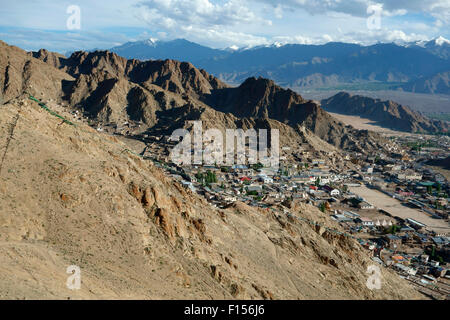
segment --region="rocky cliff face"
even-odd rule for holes
[[[68,59],[62,59],[58,67],[73,76],[77,77],[84,74],[89,75],[99,73],[106,73],[115,78],[123,78],[131,82],[142,84],[149,83],[157,85],[166,90],[179,94],[185,94],[197,96],[208,93],[214,89],[226,87],[226,85],[208,74],[203,70],[196,69],[191,63],[172,60],[151,60],[142,62],[134,59],[128,60],[113,53],[108,51],[97,51],[88,53],[79,51],[74,53]],[[40,57],[40,59],[55,66],[50,60]]]
[[[395,130],[409,132],[418,132],[437,133],[448,132],[450,126],[447,122],[435,120],[431,120],[412,110],[409,107],[401,105],[392,101],[385,101],[357,95],[352,95],[342,92],[330,98],[322,101],[322,105],[325,110],[343,114],[360,116],[377,122],[378,125]]]
[[[146,61],[128,60],[108,51],[88,52],[74,52],[68,59],[62,59],[58,68],[76,79],[64,82],[64,91],[63,96],[70,106],[80,108],[94,118],[105,123],[111,122],[115,123],[124,122],[130,119],[142,121],[151,126],[157,123],[157,112],[183,106],[189,101],[209,93],[213,90],[225,88],[227,86],[203,70],[198,70],[190,63],[171,60]],[[53,66],[52,59],[42,59]]]
[[[32,57],[22,50],[16,47],[8,45],[0,40],[0,94],[4,102],[21,95],[25,91],[29,92],[39,98],[45,95],[47,99],[61,100],[62,94],[62,87],[65,81],[72,81],[73,77],[68,74],[53,67],[50,61],[46,63]]]
[[[377,145],[382,145],[383,139],[374,133],[363,133],[346,126],[339,122],[322,109],[317,102],[310,100],[306,100],[295,92],[289,89],[284,89],[276,85],[273,81],[262,78],[249,78],[240,86],[236,88],[226,88],[213,91],[211,95],[206,96],[204,101],[219,111],[231,113],[237,117],[245,117],[257,119],[273,119],[286,124],[294,128],[305,127],[325,141],[337,147],[345,149],[351,149],[360,151],[371,149]],[[367,140],[365,137],[371,137]]]
[[[61,68],[65,62],[66,58],[65,56],[57,53],[51,52],[45,49],[40,49],[39,51],[35,52],[28,52],[28,56],[29,55],[50,65],[56,68]]]

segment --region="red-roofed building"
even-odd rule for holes
[[[252,179],[246,176],[242,177],[239,179],[241,182],[249,181],[253,180]]]

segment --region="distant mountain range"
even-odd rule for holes
[[[349,115],[358,116],[369,119],[376,122],[380,126],[399,131],[418,133],[448,133],[450,128],[450,123],[445,121],[436,120],[432,120],[412,110],[408,107],[392,101],[385,101],[357,95],[352,95],[345,92],[341,92],[330,98],[322,100],[321,105],[326,111]]]
[[[133,59],[146,60],[150,59],[154,60],[161,59],[163,60],[168,59],[183,61],[187,61],[196,64],[215,57],[220,57],[228,55],[229,51],[209,48],[183,39],[179,39],[171,41],[159,41],[151,39],[134,42],[129,42],[109,50],[128,59]]]
[[[337,42],[320,45],[278,44],[233,50],[229,49],[223,50],[210,48],[182,39],[167,41],[150,40],[130,42],[109,50],[129,59],[173,59],[192,62],[195,66],[206,70],[223,81],[236,85],[251,77],[263,77],[272,79],[280,86],[305,89],[314,88],[319,89],[334,88],[351,84],[362,89],[401,89],[406,91],[435,94],[449,94],[448,73],[450,69],[450,41],[441,37],[427,42],[417,42],[400,45],[392,43],[367,46]]]
[[[441,36],[433,40],[429,41],[419,41],[411,43],[406,44],[405,46],[408,47],[420,47],[425,49],[431,53],[445,59],[449,59],[450,57],[450,40],[448,40]]]

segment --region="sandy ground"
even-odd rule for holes
[[[350,125],[357,129],[362,130],[367,130],[379,133],[386,136],[412,136],[416,135],[428,138],[434,137],[430,135],[418,134],[407,132],[397,131],[377,125],[375,121],[357,116],[353,116],[334,113],[329,112],[334,118],[342,122],[346,125]]]
[[[394,199],[376,190],[370,189],[364,186],[359,187],[350,187],[350,191],[360,196],[378,208],[386,211],[395,216],[402,218],[402,219],[411,218],[428,226],[428,229],[433,230],[438,233],[450,233],[450,224],[441,219],[433,219],[427,214],[419,210],[403,206],[397,199]]]
[[[329,112],[329,114],[346,125],[350,125],[357,129],[362,130],[367,130],[385,134],[392,135],[404,135],[409,133],[402,132],[396,131],[386,128],[377,125],[375,121],[357,116],[341,115],[343,114],[333,113]]]

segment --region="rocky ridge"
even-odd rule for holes
[[[408,107],[389,100],[385,101],[357,95],[352,95],[345,92],[341,92],[330,98],[322,100],[322,105],[325,110],[332,112],[350,115],[360,116],[374,121],[380,126],[395,130],[415,133],[419,132],[426,133],[446,133],[450,128],[450,123],[438,120],[432,120],[412,110]]]

